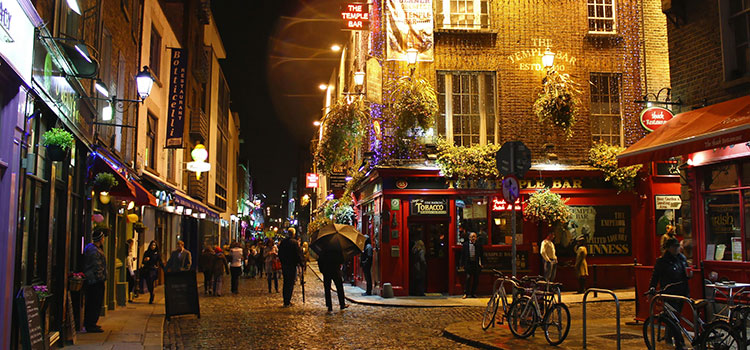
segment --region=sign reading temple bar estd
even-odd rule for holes
[[[183,148],[184,123],[185,119],[185,99],[187,59],[187,51],[184,49],[172,48],[170,59],[170,82],[169,103],[167,125],[166,143],[165,148]]]

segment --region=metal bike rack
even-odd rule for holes
[[[620,350],[621,348],[620,311],[620,307],[619,300],[616,294],[611,290],[595,288],[588,288],[584,294],[582,303],[583,323],[583,349],[587,348],[586,316],[586,312],[587,298],[590,292],[599,293],[605,293],[613,296],[614,300],[616,304],[616,318],[617,340],[617,349]]]

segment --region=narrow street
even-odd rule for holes
[[[340,312],[335,305],[333,314],[327,315],[323,294],[322,284],[309,269],[306,278],[306,303],[302,303],[299,284],[295,285],[294,305],[289,308],[282,308],[281,283],[279,293],[267,294],[265,275],[263,279],[240,279],[240,294],[234,295],[229,292],[229,277],[225,278],[224,296],[220,297],[206,296],[200,293],[201,319],[191,316],[174,317],[165,323],[164,349],[360,349],[364,348],[383,349],[472,349],[472,347],[452,341],[442,336],[442,330],[450,324],[461,321],[480,320],[482,309],[458,307],[438,308],[411,308],[370,306],[351,304],[348,309]]]

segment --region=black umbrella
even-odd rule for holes
[[[322,252],[340,252],[345,260],[353,255],[361,253],[364,249],[365,237],[351,225],[332,224],[322,228],[316,232],[312,234],[311,239],[310,247],[316,254],[321,255]]]

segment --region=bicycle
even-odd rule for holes
[[[696,300],[685,296],[667,294],[663,292],[671,287],[685,282],[677,282],[666,285],[658,292],[652,289],[643,294],[652,296],[649,316],[644,323],[643,328],[644,341],[648,349],[655,349],[654,345],[662,342],[667,343],[671,340],[666,336],[669,332],[671,337],[687,337],[687,343],[698,349],[741,349],[742,342],[736,332],[727,321],[719,320],[708,323],[704,322],[698,315],[698,310],[708,304],[710,300],[700,299]],[[662,311],[654,315],[654,306],[657,301],[663,300],[684,301],[691,307],[693,318],[692,322],[680,314],[674,306],[666,302],[662,303]],[[682,324],[683,321],[694,331],[690,333]]]
[[[542,279],[536,281],[530,296],[524,295],[515,300],[511,306],[508,324],[512,334],[520,338],[526,338],[532,335],[538,326],[542,327],[547,342],[551,345],[558,345],[564,341],[568,334],[570,327],[570,313],[568,307],[562,303],[560,289],[561,283],[549,282]]]
[[[490,326],[494,327],[496,315],[500,304],[502,304],[502,309],[503,313],[500,317],[497,323],[502,324],[509,314],[510,306],[515,299],[516,300],[522,289],[521,288],[523,281],[512,276],[506,277],[501,271],[493,269],[493,271],[497,278],[493,285],[493,293],[488,301],[487,306],[484,312],[482,322],[482,329],[486,331]],[[511,304],[508,303],[505,285],[506,282],[511,284],[512,292]]]

